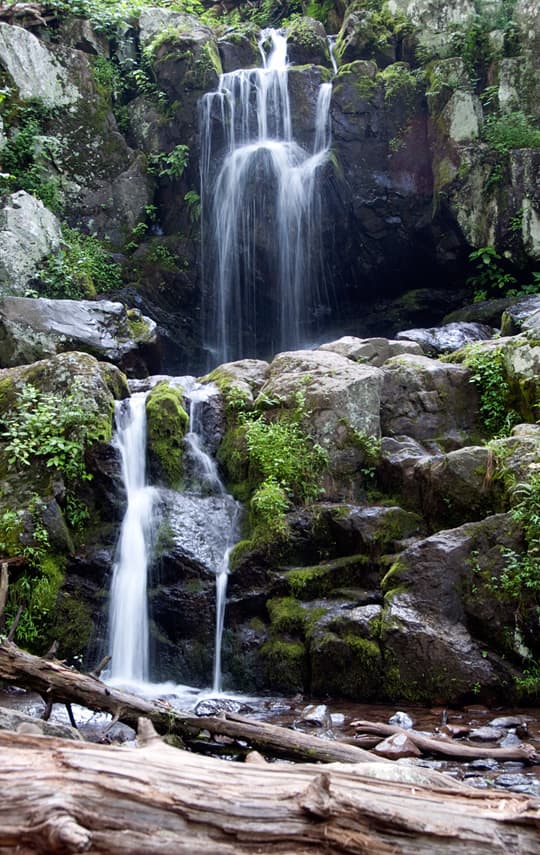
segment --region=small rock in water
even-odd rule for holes
[[[519,716],[506,716],[498,717],[494,719],[489,722],[489,726],[499,728],[512,728],[524,724],[526,725],[526,721],[525,717],[517,715]]]
[[[499,743],[501,747],[515,747],[521,745],[521,740],[514,731],[509,731]]]
[[[488,789],[489,785],[485,778],[481,776],[475,777],[471,777],[465,776],[467,781],[467,785],[480,789]]]
[[[220,712],[241,713],[248,712],[252,709],[248,705],[240,701],[229,698],[207,698],[198,702],[194,711],[197,716],[210,716],[219,714]]]
[[[532,784],[531,780],[525,774],[503,774],[495,777],[495,786],[502,787],[509,789],[516,790],[519,788],[520,791],[531,788]]]
[[[492,758],[480,758],[470,763],[470,767],[479,770],[487,770],[491,771],[497,768],[498,764],[496,760]]]
[[[330,718],[332,727],[337,727],[339,728],[344,726],[345,722],[345,718],[344,714],[340,713],[331,713]]]
[[[422,754],[415,744],[410,740],[406,734],[398,733],[387,738],[381,742],[373,749],[373,753],[385,757],[393,759],[408,757],[418,757]]]
[[[501,739],[505,734],[502,729],[486,726],[476,728],[470,732],[469,737],[470,739],[480,741],[495,741]]]
[[[302,726],[306,726],[318,728],[322,728],[326,730],[330,730],[332,726],[332,722],[328,707],[323,704],[318,705],[309,705],[305,707],[295,725]]]
[[[414,723],[411,717],[405,712],[401,711],[397,711],[395,714],[390,717],[389,722],[391,724],[406,729],[412,729]]]

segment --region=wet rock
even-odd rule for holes
[[[413,719],[405,712],[399,711],[392,715],[389,719],[389,724],[395,725],[405,729],[410,729],[413,727],[414,723]]]
[[[492,771],[498,767],[498,762],[492,758],[479,758],[469,764],[472,769],[479,770],[485,770]]]
[[[493,338],[496,330],[486,324],[457,322],[429,329],[411,329],[398,332],[396,336],[396,340],[408,340],[418,343],[426,356],[435,356],[442,353],[452,352],[469,343]]]
[[[309,17],[302,17],[294,20],[287,30],[287,52],[290,63],[294,65],[312,64],[330,66],[329,46],[325,30],[321,22]]]
[[[527,730],[527,717],[519,715],[515,716],[503,716],[495,718],[489,722],[489,726],[497,728],[512,728],[523,727]]]
[[[42,261],[59,248],[61,239],[60,221],[47,209],[40,200],[22,190],[7,196],[0,209],[0,294],[23,294]]]
[[[383,338],[373,338],[363,339],[352,336],[345,336],[337,340],[322,345],[317,349],[325,351],[331,351],[358,362],[381,367],[389,358],[406,353],[417,355],[423,355],[423,350],[416,341],[400,341]]]
[[[243,398],[248,406],[252,404],[269,376],[270,368],[269,363],[262,360],[252,359],[245,359],[222,364],[200,380],[203,383],[214,382],[225,394],[231,391]]]
[[[242,714],[252,711],[252,709],[247,703],[230,698],[222,697],[224,698],[206,698],[198,702],[195,707],[194,713],[199,716],[215,716],[224,712]]]
[[[499,743],[501,747],[515,747],[521,744],[521,740],[516,732],[511,731],[502,738]]]
[[[501,321],[501,334],[505,336],[510,336],[518,334],[527,328],[528,321],[540,311],[540,296],[530,296],[509,306],[504,310]]]
[[[258,29],[247,26],[240,29],[236,27],[218,39],[218,48],[224,74],[242,68],[260,67],[261,62],[261,54],[257,43]]]
[[[472,729],[469,734],[469,739],[477,741],[495,741],[501,739],[504,735],[504,731],[498,728],[487,726]]]
[[[82,738],[78,730],[70,726],[43,720],[23,713],[11,708],[0,707],[0,729],[5,730],[31,733],[29,732],[38,733],[44,736],[54,737],[73,740],[81,740]],[[26,729],[33,728],[33,730]]]
[[[401,758],[420,757],[421,753],[420,749],[410,740],[406,734],[398,733],[388,737],[371,750],[374,754],[396,760]]]
[[[89,353],[97,358],[112,362],[124,370],[155,373],[159,365],[155,322],[137,313],[127,312],[123,304],[106,301],[39,299],[15,297],[0,298],[0,365],[7,367],[34,362],[70,350]]]
[[[342,728],[345,723],[345,716],[340,713],[331,713],[331,724],[332,728]]]
[[[534,790],[534,782],[527,776],[523,774],[503,774],[498,776],[494,780],[495,786],[519,792],[526,792]]]
[[[309,705],[303,709],[300,718],[295,721],[295,726],[302,727],[319,728],[328,731],[332,729],[332,722],[329,709],[325,704],[318,705]]]

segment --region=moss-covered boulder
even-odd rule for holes
[[[163,380],[152,389],[146,401],[148,454],[152,476],[166,486],[178,488],[182,482],[183,470],[184,437],[188,428],[189,417],[184,407],[184,399],[181,391]]]
[[[294,65],[312,64],[317,65],[330,65],[330,58],[328,42],[325,30],[321,22],[309,17],[295,18],[287,30],[287,45],[289,61]]]

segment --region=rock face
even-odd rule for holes
[[[0,62],[7,70],[14,82],[22,99],[39,99],[49,107],[58,107],[72,104],[81,97],[80,93],[71,82],[66,70],[36,36],[21,27],[9,25],[0,21]]]
[[[43,260],[59,248],[61,237],[60,223],[54,214],[44,207],[42,202],[24,191],[19,191],[8,197],[0,210],[0,294],[17,294],[22,295]]]
[[[156,326],[154,322],[134,311],[129,314],[122,304],[108,301],[82,301],[5,297],[0,299],[0,366],[7,367],[33,362],[69,350],[83,351],[116,364],[125,371],[139,373],[155,373],[159,366],[159,357],[156,345]]]

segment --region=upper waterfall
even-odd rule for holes
[[[213,363],[261,354],[261,347],[276,350],[297,347],[308,340],[316,326],[316,321],[328,302],[324,289],[321,225],[320,169],[328,158],[330,146],[330,84],[321,84],[315,111],[315,136],[312,145],[303,147],[294,139],[289,90],[289,71],[286,36],[275,30],[262,30],[259,41],[262,68],[241,69],[221,75],[217,91],[206,95],[201,102],[201,180],[205,342]]]

